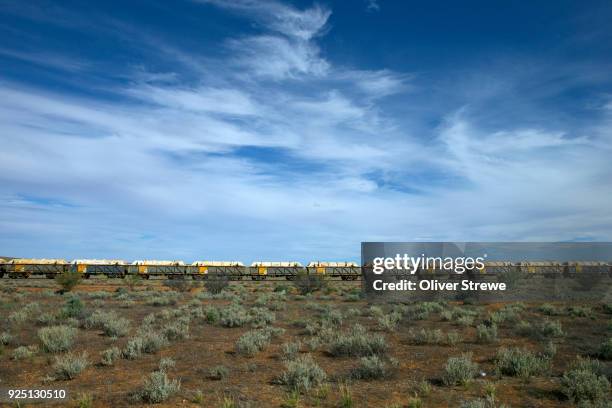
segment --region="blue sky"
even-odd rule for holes
[[[360,241],[557,241],[612,240],[612,31],[610,2],[420,2],[386,1],[291,2],[235,0],[150,1],[48,2],[0,1],[0,255],[77,258],[81,257],[243,260],[359,260]]]

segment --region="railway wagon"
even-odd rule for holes
[[[283,277],[288,280],[293,280],[299,273],[304,271],[303,266],[298,262],[293,261],[287,262],[253,262],[248,269],[248,275],[250,275],[252,280],[264,280],[269,276],[277,278],[279,277]]]
[[[355,280],[361,276],[361,268],[354,262],[327,262],[313,261],[308,264],[306,269],[308,274],[314,274],[321,275],[321,274],[332,277],[339,277],[343,280]]]
[[[196,261],[187,267],[187,274],[192,276],[195,279],[213,279],[226,278],[230,280],[239,280],[248,275],[247,269],[243,263],[236,261]]]
[[[187,270],[185,263],[182,261],[171,261],[149,260],[138,260],[127,266],[127,270],[129,274],[135,274],[140,276],[145,279],[148,279],[152,276],[164,276],[170,279],[181,278],[185,277]]]
[[[128,263],[122,260],[92,259],[79,259],[77,260],[73,260],[70,264],[71,270],[83,274],[83,278],[88,278],[93,275],[104,275],[110,278],[123,278],[128,272]]]
[[[68,269],[69,265],[64,259],[37,259],[15,258],[17,259],[12,259],[5,263],[3,270],[8,274],[9,278],[26,278],[32,275],[44,275],[48,278],[54,278],[57,274],[61,274]]]

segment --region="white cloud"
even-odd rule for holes
[[[7,82],[0,83],[0,184],[0,245],[9,255],[87,257],[239,258],[248,261],[258,258],[356,258],[361,240],[479,240],[570,239],[580,235],[611,240],[612,220],[607,205],[612,197],[610,155],[612,137],[610,116],[599,118],[579,133],[556,129],[543,120],[540,125],[513,123],[496,126],[482,124],[477,114],[495,109],[484,103],[475,107],[458,104],[451,109],[437,99],[432,105],[446,107],[436,115],[422,116],[421,106],[431,102],[411,94],[415,82],[424,80],[387,69],[362,69],[337,65],[323,58],[316,40],[325,32],[331,11],[317,6],[301,10],[272,1],[213,1],[206,2],[242,14],[259,24],[260,33],[227,40],[226,54],[203,65],[201,55],[162,44],[159,54],[176,64],[176,72],[157,72],[143,64],[122,73],[132,81],[119,82],[99,95],[80,96]],[[489,86],[483,98],[502,98],[514,85],[505,76],[504,87]],[[456,83],[462,94],[478,99],[479,84]],[[407,97],[389,106],[390,96]],[[443,125],[431,127],[432,116]],[[184,80],[183,70],[196,77]],[[412,126],[425,121],[429,126]]]

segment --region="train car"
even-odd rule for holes
[[[196,261],[189,266],[187,274],[192,276],[195,279],[203,279],[226,278],[230,280],[240,280],[248,274],[244,264],[237,261]]]
[[[104,275],[110,278],[124,278],[128,271],[128,266],[127,262],[120,260],[94,259],[78,259],[71,262],[71,266],[72,270],[82,274],[85,278],[89,278],[92,275]]]
[[[1,258],[0,256],[0,278],[4,277],[5,273],[7,272],[8,260],[7,258]]]
[[[252,280],[265,280],[268,276],[275,277],[285,277],[285,279],[290,280],[294,279],[299,273],[304,271],[303,266],[298,262],[293,261],[289,262],[253,262],[250,267],[248,272]]]
[[[610,265],[605,262],[581,261],[572,261],[564,264],[565,272],[571,274],[589,273],[610,274]]]
[[[185,263],[182,261],[171,261],[149,260],[137,260],[128,266],[128,274],[136,274],[148,280],[152,276],[164,276],[170,279],[181,278],[185,277],[187,269]]]
[[[506,273],[515,272],[519,270],[519,265],[511,262],[501,261],[489,261],[484,263],[484,268],[478,268],[477,271],[482,274],[502,274]]]
[[[5,265],[5,270],[9,277],[10,278],[26,278],[32,275],[44,275],[48,278],[53,278],[58,274],[60,274],[67,270],[69,264],[63,259],[34,259],[18,258],[9,260]]]
[[[332,277],[339,277],[343,280],[355,280],[361,276],[361,269],[356,262],[327,262],[313,261],[307,264],[307,270],[309,274],[325,275]]]
[[[557,275],[561,275],[564,269],[562,263],[551,261],[527,261],[518,263],[519,271],[529,274],[543,274],[549,276]]]

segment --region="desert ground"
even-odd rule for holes
[[[31,406],[119,407],[123,406],[250,407],[534,407],[608,406],[611,350],[612,306],[603,303],[567,304],[550,303],[468,304],[461,302],[423,302],[403,304],[370,304],[361,296],[361,282],[327,281],[320,290],[309,293],[288,281],[232,282],[224,289],[202,282],[136,281],[128,285],[122,279],[85,279],[69,293],[57,294],[58,284],[52,279],[0,279],[0,388],[4,393],[1,406]],[[38,389],[67,390],[67,400],[16,401],[6,399],[7,389]]]

